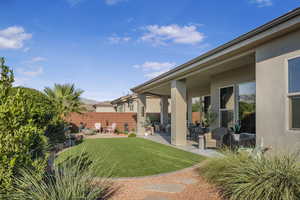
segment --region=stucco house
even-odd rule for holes
[[[217,118],[211,126],[213,130],[223,127],[228,127],[238,122],[242,124],[244,132],[256,134],[256,145],[272,147],[273,151],[292,150],[300,148],[300,7],[292,11],[269,22],[243,35],[171,70],[155,78],[133,88],[132,91],[137,94],[137,134],[144,134],[144,128],[141,124],[145,119],[145,111],[148,107],[147,96],[152,95],[160,96],[162,106],[160,110],[164,124],[168,119],[168,100],[171,99],[171,142],[175,145],[186,145],[187,121],[191,113],[191,97],[206,97],[207,106],[211,106],[212,111],[217,113]]]
[[[93,105],[93,106],[95,110],[95,112],[116,112],[115,108],[114,107],[111,103],[110,101],[103,101],[105,102],[100,102],[96,104]]]
[[[138,95],[134,93],[132,94],[126,95],[112,101],[111,100],[111,104],[115,107],[116,112],[132,112],[137,113],[138,111]],[[161,104],[161,100],[160,96],[151,95],[147,95],[147,96],[145,100],[147,104],[147,106],[145,110],[146,116],[158,121],[160,121]],[[168,103],[168,108],[169,110],[166,112],[170,112],[170,108],[170,107]]]

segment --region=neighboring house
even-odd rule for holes
[[[111,101],[103,101],[105,102],[100,102],[96,104],[93,105],[94,109],[95,107],[95,112],[116,112],[115,108],[114,107],[110,102]]]
[[[83,112],[95,112],[96,111],[94,106],[90,104],[84,104],[82,105],[83,109]]]
[[[161,103],[161,99],[159,96],[149,95],[148,95],[145,100],[146,101],[148,106],[147,105],[146,110],[142,111],[144,112],[146,117],[149,117],[151,121],[159,121],[163,120],[161,114],[160,116],[161,110],[163,108],[167,109],[167,112],[170,112],[170,109],[169,102],[163,106]],[[136,94],[130,94],[111,101],[111,103],[115,108],[116,112],[133,112],[137,113],[138,111],[138,102],[139,96]]]
[[[95,112],[95,107],[93,105],[98,103],[97,101],[89,99],[83,98],[81,98],[80,101],[81,101],[83,105],[81,106],[84,108],[84,112]]]
[[[116,112],[137,112],[137,103],[138,95],[136,94],[132,94],[124,96],[123,96],[119,98],[112,101],[111,100],[111,104],[115,107]],[[160,97],[154,96],[148,96],[147,99],[147,104],[149,105],[146,110],[146,113],[160,113],[160,101],[161,101]]]
[[[207,99],[204,103],[211,107],[213,112],[217,113],[217,118],[211,126],[213,132],[221,127],[228,128],[239,121],[243,125],[243,132],[256,134],[256,145],[270,147],[275,151],[299,149],[300,145],[300,7],[290,12],[231,41],[214,49],[167,72],[132,89],[132,91],[138,94],[137,103],[138,109],[137,122],[137,134],[144,134],[145,130],[142,125],[145,120],[144,110],[148,108],[147,98],[148,94],[160,96],[162,104],[167,104],[169,97],[171,101],[171,140],[174,145],[186,145],[187,121],[191,114],[192,97],[203,97]],[[168,110],[161,110],[162,118],[168,118]]]

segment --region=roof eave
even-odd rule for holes
[[[266,31],[287,21],[291,19],[300,15],[300,7],[299,7],[265,24],[261,26],[232,40],[220,46],[189,61],[177,67],[150,80],[131,89],[131,91],[136,93],[144,87],[159,80],[168,76],[195,63],[211,56],[215,54],[223,51],[230,47],[238,44],[259,34]]]

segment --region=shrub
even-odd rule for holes
[[[116,127],[115,132],[117,135],[121,134],[121,132],[118,127],[117,129]]]
[[[49,145],[53,146],[58,143],[63,143],[66,139],[65,133],[66,131],[65,126],[66,128],[66,123],[63,121],[59,119],[54,119],[47,127],[45,131],[45,136],[48,137],[49,141]]]
[[[102,178],[97,181],[94,180],[93,172],[95,167],[85,154],[68,159],[55,167],[53,174],[48,174],[42,179],[34,171],[23,169],[20,177],[16,177],[18,183],[14,186],[13,191],[7,199],[17,200],[22,199],[33,199],[40,200],[44,199],[53,200],[67,200],[74,199],[97,200],[102,200],[108,198],[114,192],[107,178]]]
[[[47,143],[47,139],[44,135],[44,130],[48,120],[48,112],[46,108],[41,105],[42,101],[38,103],[36,102],[37,98],[33,95],[28,94],[27,92],[21,89],[12,89],[12,84],[14,80],[13,72],[8,67],[4,65],[4,59],[1,59],[0,66],[1,77],[0,78],[0,193],[7,193],[14,182],[13,177],[18,175],[20,167],[25,167],[34,170],[38,173],[43,173],[46,163],[46,156],[45,152]]]
[[[246,153],[226,153],[224,157],[210,159],[200,167],[200,174],[206,178],[209,181],[219,186],[225,198],[233,200],[247,199],[256,200],[293,200],[300,199],[300,167],[296,155],[284,155],[256,158]]]
[[[130,133],[128,136],[129,138],[136,137],[136,134],[134,133]]]
[[[53,119],[57,116],[57,112],[55,109],[54,105],[49,99],[46,95],[39,91],[31,88],[21,87],[15,87],[10,89],[10,95],[12,96],[16,95],[18,91],[22,92],[31,102],[32,116],[34,123],[38,125],[43,128],[49,125]]]

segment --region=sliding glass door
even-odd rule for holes
[[[251,133],[255,133],[256,131],[256,83],[254,82],[246,82],[248,83],[243,83],[238,85],[237,87],[238,101],[238,112],[237,110],[238,116],[238,120],[241,126],[241,132]]]
[[[232,86],[228,87],[220,88],[220,126],[223,127],[229,128],[229,127],[233,126],[234,122],[234,111],[235,103],[234,86]]]
[[[248,82],[221,88],[219,92],[220,96],[220,105],[219,109],[220,127],[231,128],[234,124],[239,123],[241,126],[241,132],[252,133],[256,133],[255,119],[255,115],[256,105],[255,101],[256,97],[256,82]]]

